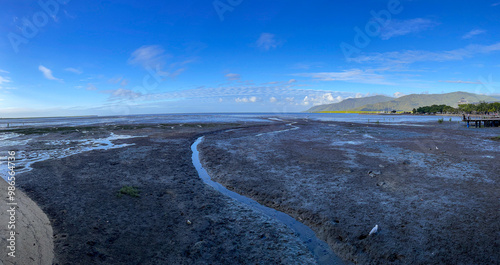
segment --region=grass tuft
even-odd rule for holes
[[[119,191],[117,196],[120,197],[122,197],[124,195],[128,195],[132,197],[140,197],[139,192],[140,192],[137,188],[130,186],[123,186]]]

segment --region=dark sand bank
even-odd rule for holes
[[[197,136],[225,128],[234,127],[234,125],[210,125],[194,126],[188,125],[180,127],[151,128],[147,126],[134,128],[88,128],[85,135],[77,131],[42,134],[39,139],[76,139],[89,137],[89,132],[94,133],[94,137],[105,137],[111,131],[117,134],[150,136],[113,141],[117,144],[130,143],[135,145],[116,149],[91,151],[59,159],[48,160],[33,165],[34,170],[19,176],[17,185],[40,206],[50,220],[54,233],[54,264],[315,264],[312,255],[288,228],[219,194],[202,182],[191,162],[191,145]],[[119,189],[125,185],[137,187],[141,197],[135,198],[127,195],[117,196]],[[35,140],[23,148],[36,150],[46,148],[46,144],[41,144]]]
[[[500,259],[500,165],[500,143],[488,139],[500,133],[499,129],[466,129],[456,123],[435,123],[418,126],[336,123],[297,121],[298,130],[264,134],[262,128],[253,128],[207,136],[200,148],[205,165],[214,180],[224,184],[227,188],[252,198],[267,206],[286,212],[316,230],[319,237],[327,241],[342,259],[361,264],[498,264]],[[377,223],[380,231],[373,236],[366,236]]]

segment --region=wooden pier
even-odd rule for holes
[[[462,120],[467,123],[467,127],[469,128],[471,123],[475,124],[475,128],[480,128],[482,123],[484,127],[499,127],[500,125],[500,118],[498,117],[493,117],[489,118],[470,118],[469,119],[465,118]]]

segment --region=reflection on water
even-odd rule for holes
[[[226,113],[222,114],[166,114],[117,116],[106,116],[100,117],[96,116],[86,117],[34,118],[12,119],[0,119],[0,129],[13,128],[47,127],[52,126],[60,127],[65,126],[95,125],[136,124],[179,123],[218,123],[249,122],[281,122],[285,119],[308,119],[326,121],[340,121],[358,123],[366,123],[411,124],[423,122],[436,122],[442,116],[434,116],[430,115],[424,116],[400,115],[371,115],[347,114],[298,113]],[[451,118],[453,122],[461,121],[461,117],[452,116]]]

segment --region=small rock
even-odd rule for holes
[[[377,186],[385,186],[386,184],[386,183],[382,181],[383,182],[379,182],[378,181]]]
[[[353,170],[349,168],[347,169],[342,170],[347,173],[352,173],[353,171]]]
[[[381,168],[385,168],[385,166],[381,164],[379,164],[380,169]]]
[[[185,222],[189,225],[191,225],[193,223],[189,220],[188,220]]]
[[[411,164],[411,162],[407,160],[404,160],[402,163],[402,164],[407,165]]]

